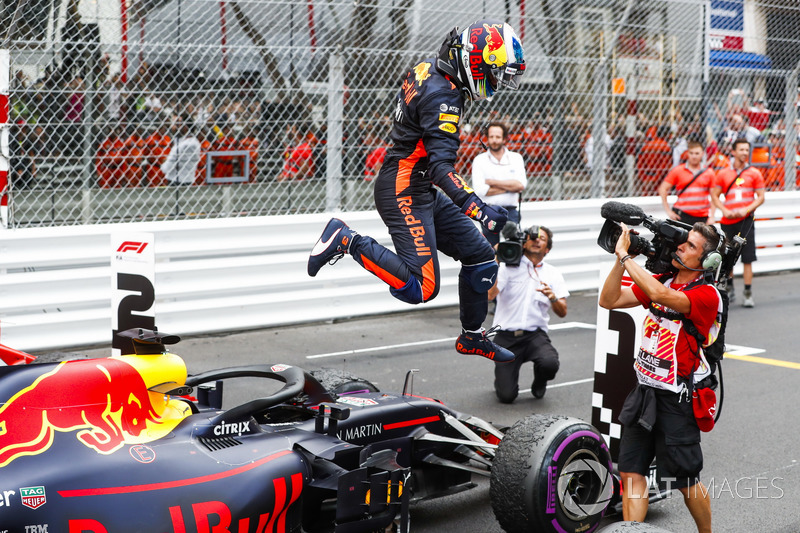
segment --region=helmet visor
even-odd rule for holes
[[[514,90],[518,89],[521,78],[525,71],[524,51],[520,42],[509,26],[507,30],[511,35],[506,37],[506,43],[508,51],[508,62],[503,67],[499,68],[492,72],[492,76],[500,82],[500,86]]]
[[[519,63],[508,63],[503,70],[501,80],[502,86],[514,90],[518,89],[521,78],[525,71],[525,63],[523,61]]]

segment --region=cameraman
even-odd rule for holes
[[[534,378],[531,389],[533,396],[538,399],[544,397],[547,381],[554,378],[560,366],[557,352],[552,345],[547,333],[550,307],[560,317],[566,316],[568,291],[562,275],[556,267],[542,261],[552,247],[552,230],[543,226],[533,226],[524,231],[522,255],[518,266],[500,265],[496,283],[489,291],[489,300],[498,298],[493,325],[502,324],[504,328],[497,333],[493,342],[515,353],[516,357],[512,363],[495,364],[495,389],[497,396],[502,403],[512,403],[518,394],[518,381],[520,369],[524,362],[534,362]]]
[[[700,349],[695,338],[687,332],[681,320],[658,315],[657,311],[672,311],[688,318],[703,337],[708,337],[714,326],[720,302],[720,295],[712,285],[700,282],[704,274],[702,264],[707,255],[718,248],[720,237],[715,228],[697,222],[688,235],[687,241],[679,245],[672,261],[673,272],[654,277],[632,259],[628,251],[630,243],[630,229],[624,224],[615,248],[616,261],[603,286],[599,298],[599,305],[606,309],[629,308],[642,305],[649,309],[644,325],[642,342],[634,365],[639,383],[626,400],[620,418],[624,427],[620,448],[619,467],[623,485],[623,515],[625,520],[644,521],[648,508],[648,488],[647,477],[652,460],[656,456],[659,482],[680,490],[700,533],[711,532],[711,510],[708,492],[699,480],[703,459],[700,443],[700,430],[695,419],[692,401],[692,377],[700,362]],[[627,272],[635,286],[622,288],[622,277]]]

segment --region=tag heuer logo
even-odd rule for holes
[[[36,487],[20,488],[21,499],[21,503],[25,506],[32,509],[37,509],[46,503],[46,497],[45,488],[41,486]]]

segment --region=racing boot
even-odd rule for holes
[[[463,354],[475,354],[492,360],[499,363],[512,362],[515,358],[514,353],[492,342],[486,335],[493,332],[496,328],[492,328],[488,332],[483,328],[479,331],[470,331],[462,329],[462,333],[457,339],[455,345],[456,351]]]
[[[341,220],[332,218],[325,227],[319,239],[314,246],[310,254],[307,267],[307,271],[310,276],[314,277],[325,264],[333,264],[349,251],[355,237],[359,234],[351,229]]]

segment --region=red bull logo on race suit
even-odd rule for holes
[[[76,438],[86,446],[102,454],[110,454],[127,443],[141,443],[144,430],[163,424],[151,401],[149,392],[142,377],[133,366],[119,359],[110,358],[94,360],[65,362],[35,380],[33,384],[21,390],[0,407],[0,468],[21,456],[41,454],[51,447],[56,432],[77,432]]]

